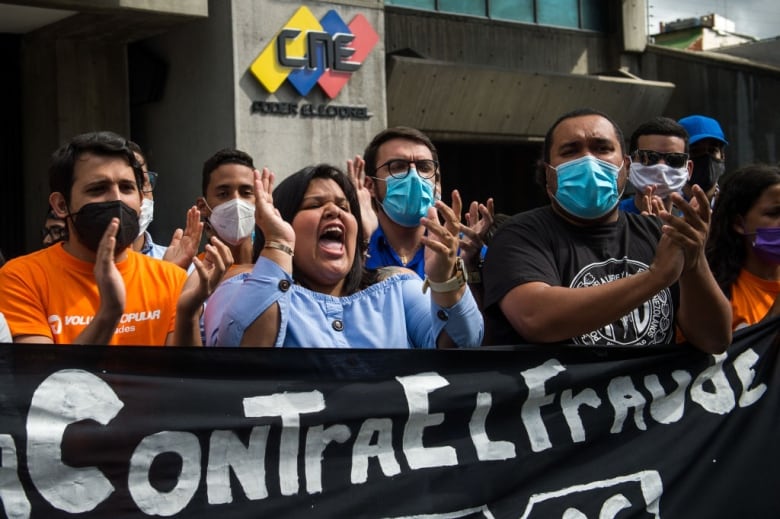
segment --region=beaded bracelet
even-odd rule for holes
[[[294,256],[294,252],[292,248],[282,243],[274,241],[268,241],[264,243],[264,248],[276,249],[283,252],[288,254],[292,257]]]

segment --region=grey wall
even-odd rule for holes
[[[232,4],[235,35],[235,67],[233,87],[235,98],[235,111],[237,145],[253,154],[258,164],[271,168],[280,180],[305,166],[321,162],[331,163],[344,168],[346,160],[362,153],[372,136],[386,126],[385,62],[382,35],[384,29],[383,14],[380,2],[291,2],[287,0],[234,0]],[[354,72],[336,98],[331,100],[316,86],[304,98],[285,81],[274,94],[269,93],[250,72],[249,67],[301,5],[306,5],[318,20],[333,8],[347,24],[358,14],[364,15],[380,39],[358,70]],[[318,119],[288,116],[253,114],[249,111],[253,101],[323,104],[366,107],[372,116],[368,120]]]
[[[330,162],[343,167],[347,159],[362,151],[373,134],[385,127],[384,56],[381,40],[335,99],[329,101],[316,86],[305,99],[286,83],[274,94],[268,93],[249,71],[250,65],[302,4],[282,0],[210,0],[209,17],[142,42],[144,47],[168,63],[168,72],[163,97],[158,101],[135,108],[132,113],[133,137],[148,151],[150,167],[160,173],[159,185],[155,192],[155,221],[151,226],[156,241],[165,244],[175,227],[184,225],[185,212],[201,193],[202,163],[219,148],[236,147],[252,155],[258,167],[269,166],[277,175],[277,182],[302,167],[319,162]],[[282,102],[366,106],[373,115],[368,121],[333,120],[251,114],[252,101]],[[305,2],[318,19],[332,8],[348,23],[357,12],[363,14],[380,34],[382,30],[382,10],[368,7],[363,2]]]
[[[422,57],[436,60],[532,71],[571,73],[597,73],[616,69],[615,62],[614,42],[606,35],[588,31],[571,30],[527,24],[505,22],[439,13],[433,14],[422,11],[415,11],[386,7],[385,19],[386,27],[385,43],[387,54],[412,52]]]
[[[146,50],[167,63],[167,74],[161,99],[132,109],[132,136],[143,148],[147,154],[149,168],[159,173],[158,186],[155,190],[155,219],[151,228],[156,242],[166,246],[174,229],[185,225],[186,211],[201,193],[201,171],[203,162],[219,148],[236,146],[234,118],[233,77],[233,51],[230,3],[222,0],[211,0],[209,4],[209,17],[174,29],[162,35],[139,42]]]
[[[677,85],[664,114],[675,119],[692,114],[700,114],[712,117],[719,121],[730,144],[726,149],[727,171],[751,162],[777,162],[780,158],[780,104],[776,101],[780,90],[780,69],[712,53],[691,52],[648,45],[647,51],[642,55],[640,74],[646,78],[673,82]]]

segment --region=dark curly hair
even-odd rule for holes
[[[780,167],[764,164],[754,164],[745,166],[726,176],[720,187],[711,218],[710,232],[706,248],[706,256],[711,269],[718,284],[727,297],[731,298],[731,289],[743,266],[747,255],[744,244],[744,236],[734,229],[737,219],[746,215],[765,191],[772,186],[780,183]]]
[[[139,194],[142,189],[144,177],[141,163],[137,160],[130,146],[130,141],[111,131],[99,131],[81,134],[74,137],[54,152],[49,169],[49,176],[50,192],[57,192],[62,193],[67,204],[70,205],[76,162],[88,153],[102,157],[117,157],[125,160],[133,170]]]
[[[313,179],[332,179],[343,191],[350,207],[350,211],[357,221],[357,242],[352,266],[345,279],[344,288],[346,294],[351,294],[358,291],[365,285],[363,265],[363,259],[366,246],[363,232],[360,206],[355,188],[348,176],[337,167],[326,164],[321,164],[313,166],[306,167],[286,178],[272,191],[274,204],[283,219],[291,224],[295,216],[299,211],[306,191]],[[300,282],[299,273],[293,260],[293,278]]]
[[[205,197],[207,193],[207,189],[210,182],[211,174],[219,167],[224,164],[236,164],[243,165],[251,169],[255,169],[252,157],[246,152],[232,148],[223,148],[216,152],[204,162],[202,170],[202,195]]]

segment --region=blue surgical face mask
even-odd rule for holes
[[[564,211],[580,219],[591,220],[603,217],[616,207],[620,198],[620,194],[617,184],[618,175],[622,167],[596,158],[590,155],[586,155],[555,167],[557,175],[557,190],[555,194],[555,199]]]
[[[384,211],[393,222],[405,227],[416,227],[420,225],[420,219],[427,214],[429,208],[433,206],[436,200],[433,184],[420,177],[413,167],[404,178],[400,179],[390,176],[384,179],[387,186],[385,197],[381,204]]]

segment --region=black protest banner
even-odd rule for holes
[[[778,320],[738,332],[727,354],[712,357],[687,347],[632,349],[527,346],[486,350],[416,351],[274,350],[79,347],[0,345],[0,507],[6,517],[283,517],[470,518],[780,517],[777,485],[780,480]]]

